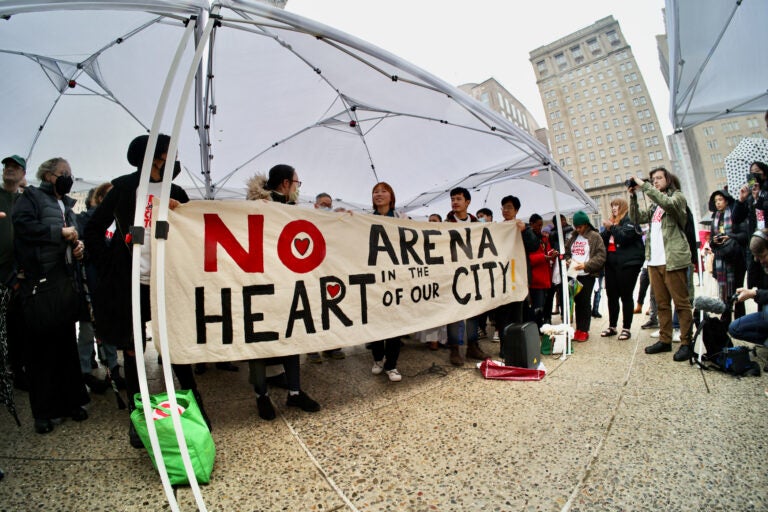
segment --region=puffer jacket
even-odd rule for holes
[[[687,201],[680,191],[669,187],[663,192],[656,189],[650,182],[645,181],[640,189],[652,202],[649,208],[641,210],[638,203],[637,194],[630,195],[630,219],[637,224],[644,224],[649,223],[657,206],[661,207],[664,211],[661,224],[665,250],[666,270],[671,271],[686,269],[691,263],[691,254],[687,239],[684,232],[684,227],[687,221],[686,213]],[[645,259],[650,260],[652,238],[650,229],[647,236],[645,251]]]
[[[68,196],[61,198],[66,210],[63,215],[50,182],[42,182],[39,187],[29,186],[15,204],[12,215],[15,238],[15,256],[18,266],[24,273],[27,278],[42,278],[55,268],[67,269],[66,254],[70,243],[62,238],[62,228],[66,226],[76,226],[76,216],[72,209],[76,201]],[[74,271],[70,267],[69,274]]]

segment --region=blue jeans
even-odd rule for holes
[[[92,322],[79,321],[78,346],[81,372],[90,374],[92,370],[91,367],[91,357],[94,352],[94,328]],[[102,343],[99,345],[108,366],[111,369],[118,365],[117,350],[112,344]]]
[[[460,332],[460,328],[464,325],[464,333],[466,337],[467,344],[478,344],[477,317],[473,317],[460,321],[451,323],[447,325],[448,345],[463,345],[464,337]]]
[[[733,321],[728,328],[729,335],[736,339],[767,346],[766,342],[768,339],[768,307],[761,311],[743,316]]]

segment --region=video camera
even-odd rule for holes
[[[624,185],[628,188],[632,188],[636,186],[638,186],[633,178],[630,178],[624,181]]]

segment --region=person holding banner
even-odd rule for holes
[[[460,334],[460,328],[464,325],[464,331],[467,342],[466,356],[473,359],[484,360],[488,357],[481,349],[478,340],[478,333],[477,318],[473,317],[448,324],[448,343],[450,350],[450,363],[455,366],[463,366],[464,359],[459,350],[462,340]],[[477,218],[468,212],[468,208],[471,202],[471,196],[468,190],[462,187],[458,187],[450,190],[451,210],[446,216],[446,222],[478,222]]]
[[[268,392],[267,367],[271,365],[282,365],[284,369],[287,383],[288,393],[286,405],[292,407],[297,407],[306,412],[316,412],[320,410],[320,405],[300,389],[300,358],[298,354],[288,356],[249,360],[249,382],[253,385],[257,398],[257,407],[259,416],[265,420],[270,421],[277,417]],[[301,185],[296,172],[292,166],[284,164],[278,164],[270,169],[268,177],[256,174],[247,182],[247,200],[257,200],[272,201],[283,204],[295,205],[299,197],[298,190]]]
[[[501,207],[503,222],[515,223],[518,229],[522,234],[526,253],[530,250],[535,250],[538,246],[538,242],[532,235],[532,231],[528,228],[524,222],[516,217],[518,211],[521,205],[520,200],[515,196],[509,195],[502,198],[501,203]],[[493,312],[495,326],[497,331],[493,338],[496,341],[503,333],[507,325],[522,323],[524,317],[523,312],[524,301],[516,301],[497,307]]]
[[[140,307],[142,340],[146,340],[146,322],[151,319],[150,293],[151,259],[151,247],[150,240],[153,199],[159,197],[167,155],[170,144],[170,136],[159,133],[153,156],[147,197],[137,198],[137,189],[140,183],[141,169],[149,140],[149,135],[141,135],[132,140],[127,150],[127,161],[137,171],[115,178],[112,182],[113,187],[99,204],[85,227],[84,237],[90,260],[96,266],[97,280],[91,293],[97,339],[123,350],[125,379],[129,410],[134,408],[134,395],[140,391],[133,339],[131,287],[131,274],[133,245],[130,230],[134,221],[134,214],[137,207],[144,208],[145,243],[141,245],[140,286]],[[203,406],[202,397],[198,391],[191,364],[171,364],[181,388],[192,390],[200,409],[210,429],[210,422]],[[186,193],[179,185],[171,184],[169,207],[173,209],[190,200]],[[129,422],[129,443],[135,448],[144,448],[132,422]],[[173,172],[173,177],[177,176],[181,168],[177,160]]]
[[[372,342],[370,346],[374,361],[371,374],[375,375],[386,374],[391,382],[398,382],[402,380],[402,376],[397,369],[397,364],[400,351],[401,342],[399,337],[396,337]],[[388,183],[384,182],[379,182],[372,188],[372,196],[373,214],[390,217],[403,218],[407,218],[395,210],[395,203],[396,199],[394,191]]]

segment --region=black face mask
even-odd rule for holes
[[[71,191],[73,184],[73,180],[72,176],[63,175],[56,178],[54,186],[54,190],[58,195],[63,196],[67,194]]]
[[[176,178],[181,172],[181,166],[180,161],[176,160],[174,163],[172,178],[172,180]],[[162,181],[163,175],[164,177],[165,164],[163,164],[160,168],[160,178]]]

